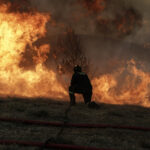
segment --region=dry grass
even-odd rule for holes
[[[112,148],[120,150],[150,150],[150,132],[113,129],[86,129],[66,128],[63,132],[59,139],[59,143],[65,143],[79,145],[90,146],[104,148]],[[117,125],[127,125],[145,127],[150,127],[150,109],[137,106],[133,106],[123,105],[125,106],[100,104],[100,110],[89,109],[85,104],[79,103],[72,108],[69,114],[69,122],[78,123],[97,123]],[[58,121],[62,122],[64,118],[64,113],[69,104],[66,102],[55,101],[43,99],[26,99],[14,98],[2,99],[1,97],[0,104],[0,117],[5,117],[20,118],[37,120],[54,121]],[[38,141],[43,142],[51,137],[55,138],[60,129],[61,128],[56,127],[52,127],[32,125],[21,124],[5,122],[0,122],[0,139],[5,139],[34,141]],[[38,148],[32,147],[22,147],[15,145],[10,146],[0,146],[0,150],[38,150]]]

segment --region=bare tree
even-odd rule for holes
[[[59,62],[58,65],[58,70],[61,72],[70,73],[75,65],[80,65],[83,69],[84,71],[88,72],[89,70],[89,61],[85,54],[83,50],[83,46],[82,45],[80,36],[75,33],[73,29],[69,27],[68,29],[67,27],[65,34],[61,35],[57,40],[56,49],[54,52],[54,54],[56,57],[57,62]]]

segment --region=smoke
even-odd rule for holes
[[[37,7],[40,11],[45,12],[43,11],[49,12],[51,13],[54,20],[57,24],[62,24],[65,26],[70,25],[75,29],[78,34],[96,34],[103,35],[115,38],[118,37],[125,37],[133,33],[136,29],[141,27],[142,25],[142,16],[134,6],[132,6],[131,2],[127,2],[123,0],[64,0],[66,1],[62,0],[61,1],[57,0],[45,0],[41,1],[37,0],[31,0],[32,5]]]
[[[50,14],[52,18],[50,23],[47,26],[48,33],[47,34],[47,38],[41,42],[50,43],[51,49],[47,62],[49,62],[47,66],[53,63],[57,68],[58,62],[55,62],[53,55],[55,54],[55,46],[57,42],[59,36],[66,32],[66,28],[71,26],[77,35],[80,36],[81,41],[84,48],[83,49],[86,55],[90,59],[92,64],[91,68],[92,72],[96,67],[99,75],[100,74],[110,73],[125,65],[126,61],[133,59],[140,62],[145,62],[148,67],[149,59],[149,47],[144,47],[145,41],[149,42],[145,34],[147,31],[145,23],[145,17],[148,17],[144,10],[146,5],[143,5],[147,2],[144,2],[132,0],[60,0],[31,0],[30,3],[33,8],[37,8],[40,12],[46,12]],[[62,55],[60,51],[59,56]]]
[[[143,15],[142,10],[137,9],[136,5],[133,1],[117,0],[53,0],[25,0],[20,2],[19,0],[6,0],[5,3],[8,2],[12,3],[10,11],[14,11],[15,12],[19,11],[21,12],[34,10],[36,9],[41,12],[45,12],[51,15],[52,19],[47,25],[47,38],[38,40],[35,44],[38,45],[38,43],[46,44],[47,43],[51,45],[51,49],[50,53],[47,58],[48,66],[52,63],[57,67],[58,63],[54,57],[55,53],[55,46],[58,41],[58,37],[66,32],[66,28],[71,26],[71,27],[80,38],[82,43],[83,49],[85,53],[89,58],[91,62],[95,67],[90,68],[94,68],[98,67],[99,73],[107,73],[111,72],[119,67],[125,63],[122,63],[133,58],[142,61],[148,60],[148,56],[142,52],[143,46],[138,44],[139,42],[135,42],[136,36],[143,28]],[[20,66],[26,66],[26,68],[34,67],[34,62],[32,58],[36,56],[35,52],[31,50],[27,47],[26,51],[23,55],[25,61],[20,63]],[[20,5],[23,1],[24,5]],[[4,0],[1,0],[0,2],[4,2]],[[147,50],[147,48],[144,49]]]
[[[145,35],[139,38],[143,30],[148,31],[145,27],[145,13],[143,13],[143,9],[138,8],[134,1],[124,0],[54,0],[26,0],[22,1],[16,0],[0,0],[2,22],[5,26],[5,32],[1,32],[2,36],[6,35],[6,39],[4,39],[2,46],[5,46],[5,41],[8,37],[10,44],[6,45],[6,50],[10,56],[11,59],[5,62],[3,67],[8,75],[8,79],[15,80],[17,89],[20,86],[28,92],[24,94],[33,96],[38,95],[54,95],[61,93],[59,89],[62,89],[62,95],[67,95],[67,90],[64,90],[64,86],[67,89],[69,85],[70,79],[69,73],[72,73],[73,66],[77,63],[81,64],[89,74],[92,80],[94,97],[95,96],[103,101],[107,100],[113,103],[125,103],[124,99],[130,104],[132,99],[135,103],[140,103],[146,106],[147,98],[147,94],[149,97],[149,88],[150,82],[149,73],[144,73],[150,71],[147,67],[149,63],[150,44],[145,42]],[[4,58],[7,57],[6,52],[2,50]],[[30,91],[31,88],[36,93],[32,95],[32,90]],[[10,51],[14,51],[14,55],[11,55]],[[12,90],[10,84],[8,84],[9,89]],[[4,79],[6,79],[7,75],[4,74]],[[10,72],[6,69],[10,67]],[[18,78],[16,78],[18,73],[20,73]],[[48,91],[51,86],[52,90]],[[14,60],[16,55],[16,63]],[[15,67],[11,67],[13,63]],[[69,74],[65,74],[68,70]],[[20,94],[20,87],[19,92],[15,92]],[[11,39],[16,38],[14,41]]]
[[[10,13],[13,12],[19,12],[20,13],[33,11],[31,7],[30,0],[21,0],[23,1],[17,0],[0,0],[0,5],[4,5],[5,4],[9,5],[9,9],[6,11]]]

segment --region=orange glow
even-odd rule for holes
[[[119,35],[130,34],[132,30],[133,31],[135,27],[136,24],[138,28],[139,27],[141,26],[141,23],[137,17],[137,15],[133,9],[127,9],[124,14],[123,16],[117,16],[115,20],[114,21],[119,32]]]
[[[93,12],[97,12],[95,13],[100,12],[101,12],[105,9],[106,5],[105,7],[106,3],[106,0],[91,0],[93,1],[89,0],[84,0],[83,2],[85,3],[83,3],[86,8],[88,8],[88,10],[92,13]]]
[[[46,32],[46,27],[45,29],[46,24],[50,18],[49,14],[44,14],[36,12],[28,13],[27,12],[23,13],[6,13],[9,8],[10,4],[5,4],[0,6],[0,22],[1,20],[0,29],[0,95],[2,96],[4,95],[32,97],[52,97],[59,98],[63,97],[67,95],[66,91],[64,89],[57,80],[56,75],[53,71],[48,71],[42,64],[47,60],[47,55],[50,51],[50,45],[46,44],[39,47],[33,46],[33,43],[39,39],[45,36]],[[18,66],[22,58],[21,55],[25,51],[27,44],[37,53],[37,57],[33,57],[33,60],[36,64],[35,71],[26,71]]]
[[[150,91],[149,93],[150,85],[150,73],[146,73],[141,70],[136,68],[136,62],[133,60],[132,60],[127,63],[127,68],[122,68],[119,70],[113,73],[108,75],[104,75],[97,78],[96,78],[92,81],[94,89],[94,97],[98,102],[99,100],[102,102],[114,104],[134,104],[141,105],[146,107],[150,107]],[[121,80],[121,77],[125,71],[128,72]]]
[[[68,95],[68,91],[66,89],[66,85],[62,84],[58,79],[55,71],[47,69],[43,64],[47,59],[51,48],[49,44],[45,44],[38,47],[33,44],[35,42],[46,35],[46,23],[51,19],[50,15],[43,13],[34,12],[30,13],[25,12],[23,13],[16,12],[16,13],[7,12],[10,4],[6,5],[1,5],[0,8],[0,66],[0,96],[11,96],[34,97],[46,97],[64,99],[69,99]],[[114,104],[136,104],[148,107],[150,107],[150,91],[149,93],[150,85],[150,74],[146,73],[141,70],[136,68],[136,62],[132,60],[127,62],[127,66],[109,74],[99,76],[92,79],[93,91],[93,99],[97,101],[102,102]],[[19,65],[22,60],[22,53],[26,51],[27,45],[36,52],[36,56],[32,58],[35,65],[35,70],[26,70],[22,67],[19,67]],[[69,86],[70,78],[65,76],[65,80]],[[58,67],[61,74],[62,74],[62,67],[60,64]],[[122,26],[118,26],[119,30],[123,30]],[[128,73],[123,76],[123,74],[126,70]],[[98,3],[102,2],[102,0],[100,1],[97,0]]]

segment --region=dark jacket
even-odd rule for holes
[[[76,90],[74,91],[82,91],[80,92],[85,91],[92,91],[92,86],[90,81],[87,75],[88,74],[86,74],[82,72],[75,72],[72,77],[71,83],[71,87],[74,89]]]

